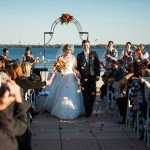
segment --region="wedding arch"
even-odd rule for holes
[[[57,24],[61,23],[62,24],[66,24],[73,23],[77,28],[81,41],[83,40],[83,35],[86,35],[87,37],[87,41],[89,37],[89,33],[88,32],[84,32],[83,33],[82,28],[80,24],[74,17],[69,14],[62,14],[62,16],[55,20],[52,25],[50,31],[51,32],[44,32],[44,46],[48,45],[51,41],[53,37],[55,29],[57,25]],[[47,42],[46,40],[46,36],[49,36],[49,40]]]

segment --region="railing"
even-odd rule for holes
[[[54,64],[56,60],[54,59],[41,59],[40,58],[39,63],[38,63],[33,67],[38,68],[47,68],[49,72],[50,71],[51,72],[54,66]]]
[[[57,59],[41,59],[40,58],[39,63],[38,62],[35,66],[35,68],[47,68],[49,72],[51,72],[54,66],[54,64],[56,60]],[[104,72],[105,69],[102,67],[101,68],[101,72]]]
[[[51,73],[54,66],[54,64],[56,60],[54,59],[40,59],[38,64],[37,64],[33,67],[38,68],[40,69],[41,67],[41,74],[40,72],[42,80],[43,81],[47,80],[48,74]],[[101,74],[102,76],[104,72],[104,68],[101,68]],[[47,70],[47,71],[44,70],[48,69]]]

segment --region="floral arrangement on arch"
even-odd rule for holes
[[[67,23],[65,24],[67,24],[72,22],[73,20],[73,16],[72,16],[69,14],[62,14],[61,18],[60,16],[61,24]]]

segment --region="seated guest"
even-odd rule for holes
[[[116,80],[114,81],[118,81],[122,79],[123,79],[124,75],[124,70],[123,72],[121,60],[117,61],[115,60],[111,60],[111,62],[109,64],[109,68],[111,68],[107,71],[108,77],[109,78],[113,78]]]
[[[134,65],[134,69],[133,73],[134,72],[132,76],[130,77],[128,81],[130,90],[129,91],[129,95],[128,93],[130,101],[130,102],[132,106],[131,109],[131,114],[132,118],[130,118],[134,121],[136,117],[137,111],[142,113],[143,116],[145,116],[146,112],[146,107],[147,105],[145,100],[144,87],[144,83],[142,83],[140,77],[141,79],[143,66],[141,63],[135,62]],[[139,101],[138,97],[139,91],[142,95],[142,99]]]
[[[145,99],[147,103],[150,103],[150,69],[146,69],[142,71],[142,78],[140,78],[142,83],[144,83],[144,89],[145,95]]]
[[[31,63],[27,62],[22,62],[21,66],[23,74],[22,80],[23,79],[30,80],[36,82],[40,82],[41,81],[41,77],[40,77],[32,72],[32,68],[30,67],[32,67]],[[33,117],[34,118],[35,115],[39,113],[35,113],[35,112],[32,106],[31,106],[29,110],[29,112],[31,113],[32,119],[31,117],[31,122]],[[36,88],[35,93],[35,97],[34,98],[38,96],[41,91],[42,87],[38,87],[40,88]],[[35,101],[35,99],[32,99],[32,101]]]
[[[125,74],[124,66],[124,62],[121,60],[117,60],[117,67],[118,65],[116,77],[118,81],[124,78]]]
[[[149,103],[150,103],[150,76],[148,77],[142,77],[143,81],[142,81],[144,84],[145,98],[146,102]]]
[[[8,74],[12,80],[15,80],[18,85],[23,89],[23,93],[25,93],[22,95],[26,96],[24,95],[28,90],[29,89],[37,89],[41,88],[46,85],[49,85],[49,81],[37,82],[31,80],[27,80],[27,79],[23,77],[23,72],[21,66],[17,63],[13,63],[15,64],[10,65],[7,70],[8,72]]]
[[[33,74],[32,68],[32,64],[28,62],[23,62],[21,65],[23,73],[24,78],[28,78],[27,79],[39,82],[41,81],[41,77],[34,73]]]

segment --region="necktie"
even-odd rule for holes
[[[85,53],[86,62],[89,63],[89,54],[87,53]]]

